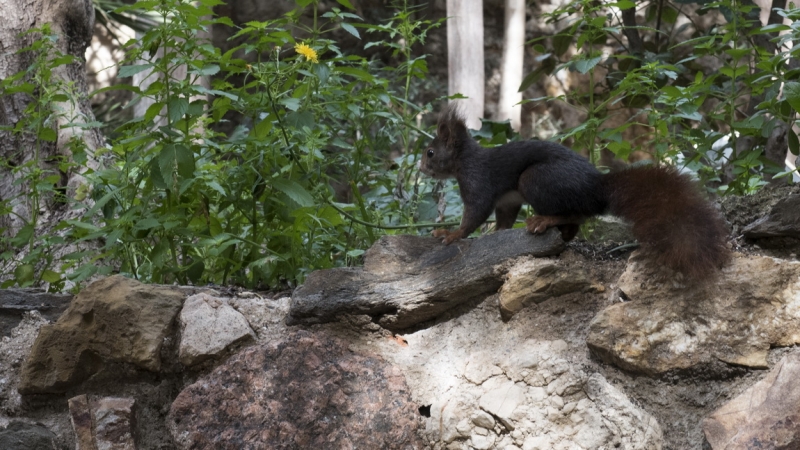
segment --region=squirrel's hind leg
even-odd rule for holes
[[[504,205],[498,205],[495,210],[496,224],[496,230],[511,229],[514,224],[521,208],[521,204],[506,204]]]
[[[580,225],[586,218],[574,215],[564,216],[555,216],[537,215],[526,219],[526,227],[529,232],[533,234],[543,234],[547,229],[555,226],[559,228],[562,234],[562,240],[568,241],[574,238],[578,231]]]

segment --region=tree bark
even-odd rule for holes
[[[479,129],[481,125],[480,120],[484,111],[484,87],[485,77],[484,70],[483,29],[483,21],[482,0],[447,0],[447,14],[449,18],[447,22],[448,64],[448,95],[461,94],[469,98],[460,101],[467,119],[467,125],[473,129]]]
[[[93,163],[94,150],[101,145],[102,139],[99,130],[71,125],[95,121],[88,98],[84,54],[91,41],[94,23],[94,8],[91,0],[4,0],[2,4],[3,19],[0,23],[0,79],[4,79],[27,69],[36,58],[32,51],[17,52],[39,39],[39,34],[20,34],[49,23],[52,31],[58,38],[54,45],[62,54],[75,56],[75,62],[53,68],[52,79],[67,87],[67,101],[51,103],[51,110],[40,112],[51,120],[44,122],[58,135],[54,143],[40,139],[33,133],[18,133],[0,131],[0,166],[0,204],[6,203],[12,214],[0,214],[0,236],[13,236],[25,225],[35,225],[37,236],[43,228],[51,228],[68,215],[74,217],[80,213],[68,207],[68,203],[57,199],[53,192],[60,192],[71,198],[84,180],[79,169],[65,169],[59,162],[73,158],[68,144],[75,139],[84,142],[89,162],[83,166],[96,167]],[[26,119],[25,109],[36,98],[24,93],[0,95],[0,126],[13,128]],[[31,194],[31,172],[35,167],[44,171],[37,181],[57,173],[59,179],[49,194],[35,200]],[[34,95],[39,95],[45,86],[35,86]],[[20,168],[24,166],[29,168],[27,177]]]
[[[505,0],[505,28],[503,48],[503,55],[501,73],[501,84],[498,105],[497,120],[509,120],[513,129],[519,132],[521,123],[521,106],[517,105],[522,99],[522,93],[518,91],[522,81],[523,73],[525,31],[525,0]]]

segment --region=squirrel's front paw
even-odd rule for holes
[[[452,232],[445,229],[438,229],[433,231],[433,236],[437,238],[444,238],[443,241],[444,244],[447,245],[457,240],[461,239],[462,235],[461,230],[452,231]]]

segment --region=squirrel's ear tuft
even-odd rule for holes
[[[439,138],[445,143],[447,147],[457,147],[456,144],[461,137],[468,133],[463,114],[457,103],[453,102],[445,107],[441,114],[438,122],[437,133]]]

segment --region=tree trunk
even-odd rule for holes
[[[501,84],[498,105],[497,120],[509,120],[513,129],[519,132],[521,123],[521,106],[517,105],[522,99],[522,94],[519,90],[523,76],[524,47],[525,37],[525,0],[505,0],[505,29],[503,47],[503,53],[501,73]]]
[[[482,0],[447,0],[447,14],[449,18],[447,22],[448,64],[448,95],[461,94],[468,98],[460,101],[463,106],[463,110],[467,118],[467,124],[470,128],[479,129],[481,125],[480,120],[484,111],[484,80],[483,19]]]
[[[81,213],[69,208],[63,197],[72,198],[84,179],[80,172],[83,167],[94,167],[93,160],[94,151],[103,141],[97,129],[78,126],[95,120],[88,100],[84,53],[91,40],[94,23],[94,8],[91,0],[6,0],[3,7],[3,19],[0,23],[0,79],[5,79],[29,68],[36,59],[35,51],[17,52],[41,38],[40,33],[20,34],[49,23],[53,34],[59,36],[54,44],[55,52],[76,57],[74,62],[53,68],[49,84],[45,86],[29,73],[26,80],[35,86],[32,94],[20,93],[0,95],[0,127],[23,127],[36,117],[47,118],[43,126],[53,131],[55,139],[44,139],[34,131],[13,132],[0,130],[0,237],[14,236],[24,227],[32,228],[37,235],[45,228],[50,229],[67,215],[74,217]],[[26,113],[26,107],[44,97],[45,93],[57,84],[61,85],[67,97],[41,104],[49,109],[34,114]],[[83,143],[89,161],[77,169],[70,169],[61,162],[73,160],[69,144],[77,140]],[[42,185],[47,177],[47,188],[40,191],[33,189],[35,183]],[[26,252],[21,248],[12,248],[13,251]],[[10,209],[11,215],[3,211],[4,207]],[[5,271],[0,265],[0,276]]]

